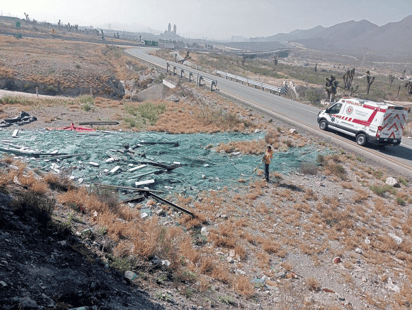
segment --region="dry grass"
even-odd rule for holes
[[[233,284],[235,291],[241,295],[246,297],[250,297],[254,294],[254,290],[253,286],[250,282],[249,278],[245,276],[239,276],[234,279],[234,284]]]
[[[242,141],[230,142],[227,144],[219,144],[219,145],[216,149],[217,152],[223,151],[227,153],[237,152],[241,152],[243,154],[251,154],[255,155],[262,154],[265,152],[266,144],[264,140],[253,140],[251,141]]]

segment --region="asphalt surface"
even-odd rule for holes
[[[325,140],[339,145],[343,148],[353,151],[358,154],[364,156],[381,165],[394,170],[403,175],[412,177],[412,140],[405,137],[403,137],[401,145],[396,147],[389,146],[383,147],[372,147],[374,146],[362,147],[358,146],[353,138],[334,131],[320,131],[316,120],[319,109],[315,107],[309,106],[262,90],[210,74],[193,69],[183,65],[174,63],[169,61],[170,64],[186,70],[187,75],[189,70],[195,75],[199,74],[203,76],[217,81],[217,87],[220,92],[266,113],[270,114]],[[134,48],[126,51],[127,53],[140,59],[160,67],[165,68],[168,61],[148,54],[150,50],[146,48]],[[180,70],[176,73],[180,76]]]

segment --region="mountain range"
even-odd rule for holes
[[[281,33],[260,39],[259,41],[285,41],[301,43],[309,48],[322,49],[359,49],[385,52],[394,51],[398,53],[405,53],[412,54],[412,15],[410,15],[398,22],[393,22],[380,26],[372,23],[366,20],[343,22],[330,27],[317,26],[311,29],[305,30],[296,30],[289,33]]]

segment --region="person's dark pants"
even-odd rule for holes
[[[265,177],[267,182],[268,182],[270,181],[269,176],[269,164],[266,164],[265,162]]]

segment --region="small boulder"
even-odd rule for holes
[[[126,271],[124,277],[129,280],[132,281],[136,279],[137,278],[137,274],[134,272],[130,271]]]
[[[203,236],[207,236],[208,235],[208,231],[206,227],[202,227],[201,230],[201,235]]]
[[[388,185],[395,187],[400,187],[400,185],[396,179],[392,177],[388,177],[385,182]]]

